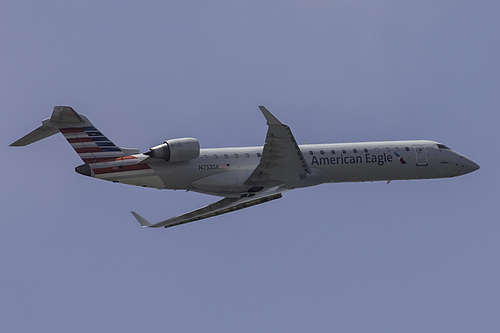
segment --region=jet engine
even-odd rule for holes
[[[153,147],[147,152],[144,154],[154,158],[163,159],[168,162],[179,162],[186,161],[197,158],[200,153],[200,146],[198,140],[194,138],[179,138],[165,141],[163,144]]]

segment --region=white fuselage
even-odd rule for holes
[[[187,190],[224,197],[218,201],[192,211],[155,223],[150,222],[136,212],[131,213],[143,227],[170,227],[200,220],[250,207],[281,198],[283,192],[296,188],[308,187],[326,183],[379,181],[442,178],[466,174],[479,169],[478,165],[464,156],[439,143],[432,141],[396,141],[303,145],[298,145],[289,126],[282,123],[263,106],[259,106],[268,126],[264,146],[254,147],[201,149],[197,138],[187,137],[167,140],[142,154],[136,149],[127,149],[116,145],[93,125],[87,118],[68,106],[55,106],[51,118],[43,121],[41,126],[14,142],[10,146],[25,146],[60,132],[72,147],[84,163],[74,169],[80,174],[114,182],[160,189]]]
[[[303,180],[294,184],[279,184],[281,190],[318,185],[324,183],[349,182],[382,181],[441,178],[458,176],[471,172],[479,168],[476,164],[464,156],[434,141],[417,140],[419,141],[393,141],[303,145],[299,147],[312,172]],[[162,159],[150,158],[143,154],[133,155],[134,159],[123,159],[123,161],[107,162],[102,165],[92,165],[92,168],[103,168],[106,172],[91,175],[101,179],[134,185],[165,189],[180,189],[220,196],[237,196],[249,189],[245,182],[259,164],[264,147],[241,147],[239,148],[211,148],[201,149],[199,157],[186,162],[171,163]],[[135,168],[141,164],[143,168]]]

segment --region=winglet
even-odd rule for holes
[[[152,224],[147,220],[134,211],[131,211],[131,212],[133,215],[141,225],[143,227],[150,227]]]
[[[259,106],[259,108],[263,114],[266,119],[268,125],[281,125],[282,123],[273,115],[263,106]]]

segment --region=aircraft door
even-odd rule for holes
[[[426,149],[425,145],[415,145],[414,148],[415,148],[416,156],[416,165],[419,166],[424,166],[428,165],[428,158]]]

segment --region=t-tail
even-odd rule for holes
[[[86,117],[78,113],[70,107],[66,106],[55,106],[51,118],[44,120],[41,126],[10,145],[11,146],[25,146],[61,132],[85,164],[91,164],[114,159],[125,156],[139,153],[139,150],[122,148],[116,145],[97,129],[93,125]]]

